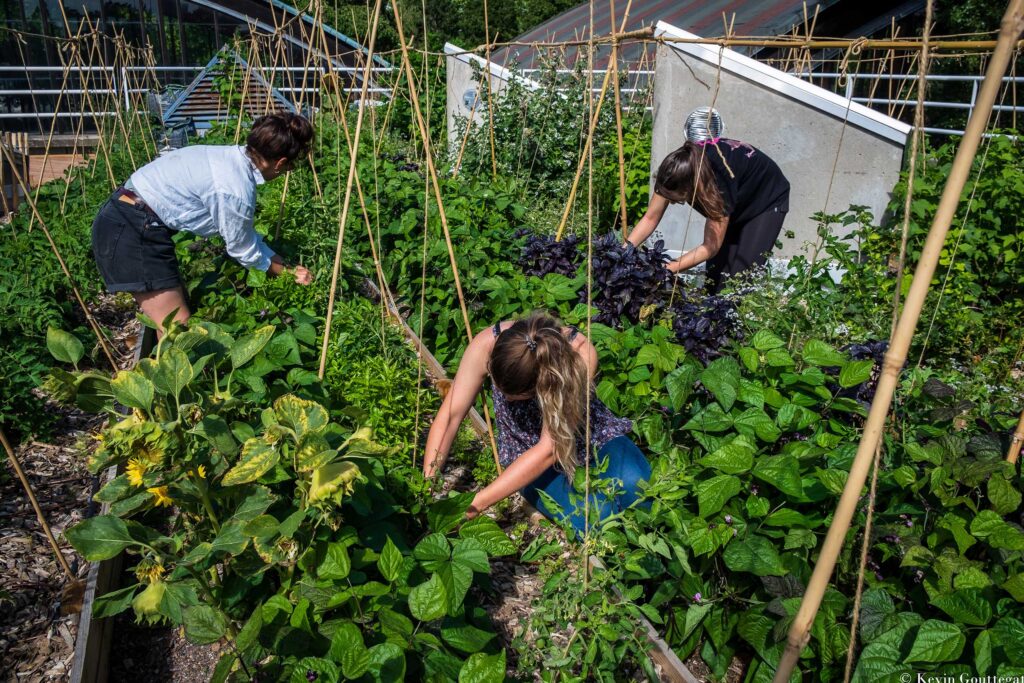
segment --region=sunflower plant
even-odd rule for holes
[[[293,329],[268,326],[233,334],[225,326],[199,321],[165,333],[152,357],[110,378],[94,373],[55,373],[50,385],[56,395],[105,410],[111,417],[88,461],[91,472],[117,471],[94,497],[109,509],[65,531],[69,541],[89,561],[101,561],[126,553],[136,562],[127,586],[97,599],[93,616],[104,617],[132,609],[139,621],[182,625],[189,640],[201,644],[224,640],[230,643],[213,680],[253,680],[288,680],[310,676],[400,678],[406,675],[439,680],[458,678],[461,671],[503,672],[505,664],[486,615],[472,604],[469,589],[476,577],[489,572],[489,556],[511,553],[516,548],[491,519],[461,523],[471,498],[464,495],[430,503],[427,485],[399,493],[387,489],[384,462],[388,449],[373,442],[368,428],[346,431],[314,397],[319,387],[292,383],[304,349]]]

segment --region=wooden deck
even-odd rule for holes
[[[30,158],[30,171],[31,183],[33,187],[57,178],[63,177],[65,171],[73,166],[86,163],[87,159],[81,152],[76,154],[50,154],[44,161],[44,154],[32,154]]]

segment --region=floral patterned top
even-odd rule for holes
[[[507,467],[523,453],[539,441],[543,422],[539,405],[534,398],[510,402],[492,381],[493,404],[498,431],[497,438],[499,460],[503,468]],[[632,420],[617,417],[598,397],[592,388],[590,399],[590,442],[594,449],[599,449],[614,438],[630,433],[632,429]],[[583,434],[577,434],[577,453],[589,453],[585,447]],[[572,341],[580,332],[573,326],[567,338]],[[493,327],[495,338],[501,333],[500,322]]]

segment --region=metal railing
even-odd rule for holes
[[[116,96],[128,111],[133,107],[132,95],[143,93],[157,92],[155,88],[137,87],[149,75],[162,89],[169,85],[183,86],[191,83],[206,65],[191,66],[82,66],[67,68],[60,66],[0,66],[0,98],[32,96],[51,99],[63,94],[79,97],[87,94],[102,97]],[[271,69],[259,73],[279,91],[290,96],[293,102],[298,103],[297,94],[312,95],[320,92],[319,84],[328,71],[321,67],[288,66]],[[88,118],[117,116],[117,111],[0,111],[0,120],[21,119]],[[4,82],[31,83],[32,74],[39,74],[49,81],[46,87],[3,87]],[[362,66],[333,67],[332,72],[348,73],[363,72]],[[367,92],[377,95],[390,94],[390,88],[370,87]],[[84,77],[100,80],[99,87],[82,87]],[[386,73],[394,71],[394,67],[371,67],[371,73]],[[300,79],[282,80],[286,74],[304,74]],[[342,87],[343,92],[361,92],[361,87]],[[75,87],[52,87],[58,81],[71,84]],[[306,85],[295,85],[296,81],[305,78]],[[178,74],[186,74],[185,78],[173,78]]]
[[[863,74],[831,72],[799,72],[791,74],[824,88],[817,80],[824,80],[833,82],[831,90],[854,102],[870,107],[895,118],[893,107],[915,107],[918,101],[909,97],[880,97],[855,95],[857,86],[877,81],[909,81],[914,83],[913,92],[916,92],[916,84],[919,74]],[[947,109],[962,110],[966,112],[965,123],[973,112],[976,104],[980,83],[984,80],[984,76],[953,75],[949,74],[926,75],[926,83],[962,83],[972,85],[969,101],[925,100],[921,103],[926,113],[930,109]],[[1024,106],[1013,104],[998,104],[992,107],[995,112],[1009,112],[1024,115]],[[930,127],[926,126],[922,130],[927,133],[950,135],[961,135],[965,132],[961,129]],[[1014,86],[1018,83],[1024,83],[1024,77],[1007,76],[1002,78],[1002,83]]]

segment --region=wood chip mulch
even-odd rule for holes
[[[68,680],[71,671],[82,593],[63,595],[70,583],[47,540],[29,500],[4,453],[0,455],[6,465],[0,469],[0,680],[24,683]],[[38,389],[39,410],[55,413],[57,422],[47,443],[27,437],[13,447],[64,557],[78,579],[85,580],[89,567],[62,537],[65,530],[98,510],[92,500],[97,480],[87,471],[83,451],[90,446],[88,439],[102,428],[103,420],[70,407],[54,405]],[[101,295],[91,310],[95,320],[112,332],[110,344],[119,368],[131,367],[139,327],[133,302],[121,296]],[[80,323],[85,324],[84,315],[76,311]],[[104,360],[97,354],[97,362]]]

